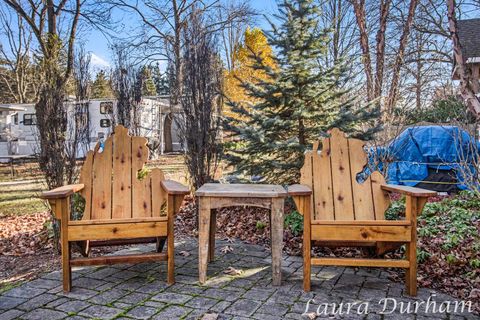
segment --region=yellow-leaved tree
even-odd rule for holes
[[[270,66],[275,70],[275,62],[272,56],[272,49],[269,45],[266,37],[260,28],[246,29],[244,36],[244,41],[233,51],[232,61],[233,69],[225,72],[224,85],[224,94],[230,102],[243,105],[243,107],[248,108],[248,106],[259,101],[257,99],[248,95],[246,90],[242,87],[242,83],[249,83],[254,84],[260,81],[269,81],[268,76],[263,69],[254,69],[255,57],[262,59],[266,65]],[[233,112],[229,106],[225,105],[223,113],[226,117],[230,117],[238,119],[240,115]]]

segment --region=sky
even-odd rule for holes
[[[97,30],[82,31],[81,40],[85,43],[85,48],[91,55],[91,62],[93,69],[97,71],[103,69],[108,69],[111,65],[112,51],[109,49],[111,41],[108,36]],[[276,0],[250,0],[250,5],[258,15],[254,23],[257,26],[263,28],[268,28],[268,24],[262,15],[270,15],[277,11],[277,7]],[[136,24],[135,22],[133,14],[127,14],[120,12],[115,12],[113,18],[115,20],[120,20],[122,24],[122,29],[125,30],[125,35],[127,35],[126,29],[127,30]]]

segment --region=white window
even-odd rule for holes
[[[34,114],[24,114],[23,117],[23,125],[27,126],[36,125],[36,115]]]
[[[109,127],[111,126],[111,122],[110,119],[101,119],[100,122],[100,127],[104,128]]]
[[[100,113],[103,114],[113,114],[113,102],[101,102],[100,105]]]

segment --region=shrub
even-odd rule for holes
[[[302,231],[303,233],[303,217],[298,211],[294,211],[289,214],[285,216],[285,227],[289,228],[291,231],[293,235],[298,236]]]

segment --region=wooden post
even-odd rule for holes
[[[207,276],[207,270],[209,247],[209,232],[211,215],[210,202],[210,197],[199,196],[199,258],[198,256],[199,263],[199,281],[202,285],[206,282]]]
[[[70,261],[71,257],[70,248],[70,244],[68,240],[68,223],[70,215],[70,198],[61,198],[63,199],[57,200],[55,209],[58,215],[59,210],[61,214],[60,225],[60,232],[62,255],[62,268],[63,284],[63,288],[64,292],[70,292],[72,283],[71,280],[71,270]],[[57,207],[60,206],[60,208]]]
[[[272,198],[271,213],[271,239],[272,261],[272,275],[273,285],[277,286],[281,285],[281,262],[282,258],[283,238],[283,226],[284,222],[283,218],[284,204],[284,198]]]
[[[15,175],[14,168],[14,162],[13,158],[10,158],[10,164],[11,174],[11,178],[13,179]]]
[[[411,238],[410,242],[406,246],[406,258],[409,262],[409,267],[406,271],[406,287],[408,294],[412,296],[416,296],[417,292],[417,254],[416,250],[417,234],[417,224],[418,202],[418,198],[411,196],[406,196],[406,219],[411,221]]]
[[[174,265],[175,265],[174,258],[174,230],[175,208],[175,196],[171,195],[168,195],[167,206],[167,216],[168,220],[167,225],[167,269],[168,276],[167,274],[167,280],[168,284],[175,284]]]
[[[303,287],[306,292],[310,291],[311,287],[311,196],[300,197],[300,203],[303,208],[304,229],[303,234]]]
[[[210,225],[209,238],[209,249],[208,254],[209,252],[208,258],[208,262],[212,262],[214,260],[215,248],[215,243],[216,223],[216,210],[212,210],[214,211],[211,211]]]

